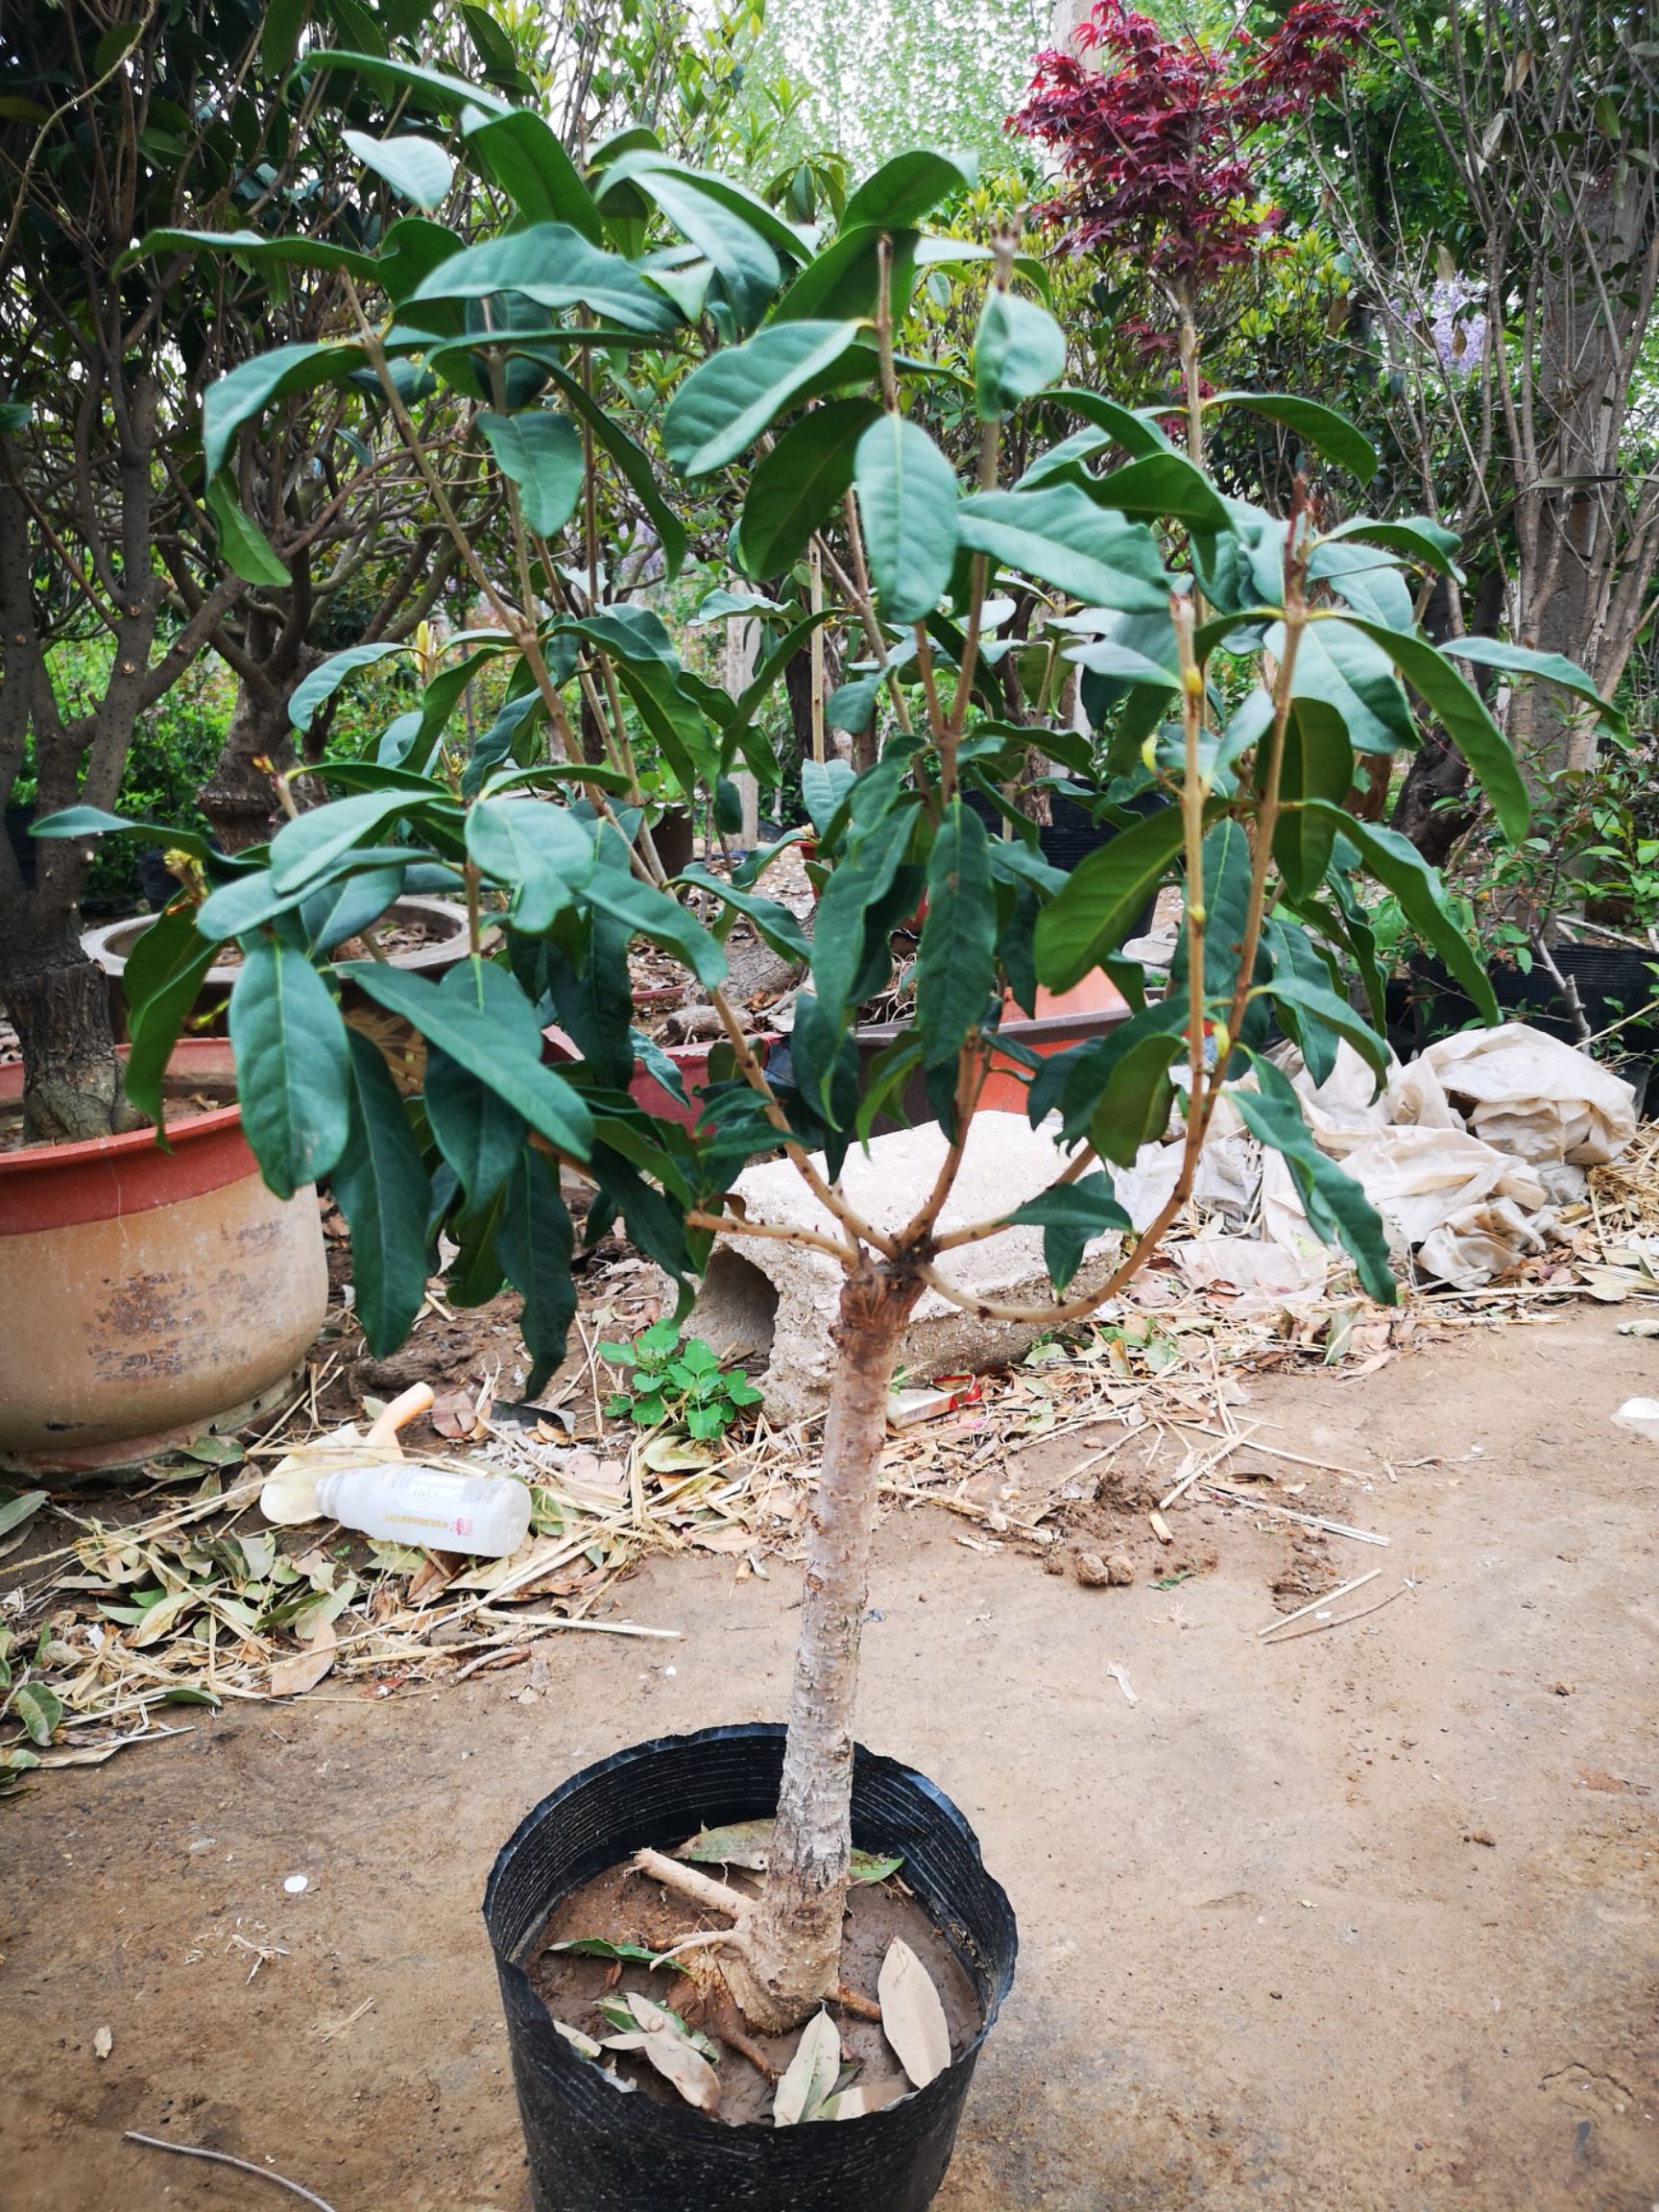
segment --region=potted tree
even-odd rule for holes
[[[904,1325],[925,1290],[962,1301],[951,1255],[1018,1224],[1042,1226],[1054,1299],[1022,1317],[1062,1327],[1128,1286],[1184,1204],[1221,1093],[1286,1161],[1315,1231],[1345,1248],[1373,1297],[1394,1298],[1382,1227],[1356,1185],[1314,1144],[1266,1041],[1276,1019],[1318,1070],[1345,1038],[1381,1072],[1386,1046],[1345,994],[1355,975],[1382,1001],[1364,917],[1365,877],[1384,882],[1489,1013],[1490,986],[1415,850],[1346,810],[1356,745],[1409,741],[1404,678],[1456,729],[1505,836],[1525,832],[1527,803],[1511,757],[1476,692],[1412,627],[1402,567],[1451,562],[1443,531],[1358,519],[1324,534],[1301,491],[1286,515],[1220,496],[1196,462],[1126,409],[1061,386],[1065,339],[1002,251],[926,231],[961,166],[933,152],[900,156],[853,191],[832,234],[796,228],[741,185],[669,158],[639,130],[577,172],[541,119],[426,78],[462,158],[489,165],[517,211],[500,237],[448,252],[402,298],[354,283],[352,324],[282,373],[373,378],[421,463],[402,396],[414,373],[449,380],[483,420],[510,517],[507,558],[489,558],[431,476],[432,506],[483,599],[518,714],[506,741],[461,762],[439,747],[445,704],[429,692],[431,733],[398,758],[331,762],[333,796],[283,824],[261,864],[216,879],[194,915],[203,957],[232,936],[244,951],[229,1015],[249,1138],[275,1187],[328,1176],[351,1233],[357,1317],[376,1353],[407,1334],[443,1229],[454,1301],[519,1289],[533,1397],[560,1360],[575,1303],[565,1176],[586,1184],[589,1240],[614,1222],[687,1286],[718,1238],[785,1238],[834,1257],[843,1284],[788,1723],[639,1746],[567,1781],[530,1815],[498,1863],[488,1898],[540,2212],[700,2201],[924,2206],[937,2188],[974,2056],[1013,1968],[1012,1920],[963,1823],[929,1783],[854,1749],[856,1667],[888,1385]],[[687,678],[663,625],[641,601],[587,609],[559,558],[561,532],[599,470],[659,472],[656,446],[683,481],[727,472],[742,502],[735,549],[765,541],[767,573],[789,575],[815,542],[839,613],[879,660],[868,765],[807,763],[802,775],[826,873],[784,1089],[769,1080],[724,989],[723,931],[739,912],[786,942],[758,853],[732,873],[664,869],[638,805],[635,733],[658,732],[687,790],[718,778],[733,708]],[[1111,963],[1152,891],[1183,885],[1184,927],[1168,992],[1093,1043],[1026,1067],[1025,1114],[1055,1136],[1054,1174],[988,1219],[952,1213],[952,1190],[1005,1006]],[[552,2018],[529,1980],[549,1914],[621,1862],[685,1907],[684,1932],[735,2008],[716,2066],[625,1948],[623,2052],[657,2064],[687,2103],[616,2096],[602,2025]],[[1116,665],[1131,682],[1094,745],[1048,725],[1009,733],[980,680],[983,606],[1000,575],[1137,624]],[[902,1851],[907,1882],[971,1993],[971,2013],[944,2036],[903,1962],[878,1993],[893,2097],[841,2096],[834,2023],[873,2005],[842,1979],[843,1928],[854,1848]],[[397,853],[459,868],[474,920],[472,955],[440,984],[323,952],[302,915]],[[719,1014],[730,1065],[695,1129],[648,1118],[626,1093],[636,1054],[625,950],[639,936],[680,960]],[[1016,819],[993,837],[964,791],[1001,788],[1010,742],[1072,758],[1086,787],[1141,759],[1166,802],[1066,875],[1042,863]],[[967,486],[907,404],[933,365],[904,351],[917,269],[989,266],[968,394],[980,424],[974,481]],[[840,1170],[876,1103],[919,1067],[939,1134],[936,1177],[874,1218],[848,1202]],[[913,1034],[861,1084],[852,1017],[891,972],[891,935],[923,898]],[[1049,453],[1038,482],[1002,483],[1004,427],[1040,395],[1108,434],[1090,457]],[[409,1105],[338,1004],[349,981],[413,1024],[427,1043],[424,1098]],[[1176,1115],[1185,1129],[1180,1180],[1147,1230],[1133,1234],[1109,1176]],[[695,1828],[772,1816],[763,1878],[751,1890],[665,1853]],[[774,2104],[740,2128],[711,2115],[745,2050],[789,2054]],[[800,1206],[759,1218],[732,1195],[744,1162],[778,1154],[794,1166]],[[273,402],[276,373],[230,379],[208,402],[227,431]],[[1369,456],[1350,426],[1314,411],[1304,432],[1363,471]],[[1105,1281],[1069,1296],[1088,1242],[1122,1239]],[[622,355],[631,391],[660,390],[640,445],[622,422]],[[119,827],[82,808],[42,826],[66,837]],[[540,1048],[553,1020],[581,1054],[554,1069]],[[391,64],[343,52],[317,64],[384,78]],[[488,955],[477,932],[493,892],[503,939]],[[603,737],[594,761],[577,737],[584,702]]]

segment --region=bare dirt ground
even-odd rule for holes
[[[1526,2207],[1646,2212],[1659,2200],[1659,1449],[1608,1425],[1623,1397],[1655,1391],[1659,1346],[1617,1335],[1618,1310],[1585,1307],[1553,1323],[1466,1336],[1358,1378],[1285,1376],[1253,1386],[1277,1443],[1379,1472],[1371,1491],[1344,1490],[1345,1517],[1389,1534],[1388,1551],[1332,1541],[1333,1564],[1416,1588],[1359,1625],[1262,1647],[1286,1544],[1235,1519],[1203,1528],[1215,1567],[1166,1591],[1142,1569],[1133,1588],[1085,1589],[1022,1556],[969,1550],[931,1507],[889,1519],[878,1542],[860,1734],[928,1770],[967,1811],[1019,1911],[1023,1949],[1014,1992],[983,2059],[940,2212],[1087,2212],[1189,2206],[1395,2212]],[[50,1777],[0,1815],[0,2202],[7,2212],[145,2212],[293,2201],[242,2176],[122,2144],[128,2127],[269,2161],[346,2212],[523,2212],[528,2196],[479,1897],[493,1852],[528,1806],[576,1766],[666,1730],[783,1711],[794,1575],[734,1582],[721,1563],[681,1555],[652,1565],[623,1594],[629,1618],[685,1631],[679,1645],[565,1634],[539,1693],[523,1669],[383,1703],[329,1684],[297,1705],[231,1707],[179,1740]]]

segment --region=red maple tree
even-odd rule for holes
[[[1190,33],[1172,36],[1118,0],[1099,0],[1076,34],[1077,53],[1046,50],[1036,57],[1034,80],[1008,128],[1058,152],[1070,188],[1048,205],[1073,249],[1128,252],[1164,283],[1185,318],[1205,282],[1255,252],[1280,221],[1278,211],[1262,206],[1249,143],[1264,127],[1296,118],[1339,84],[1372,19],[1371,11],[1332,0],[1299,0],[1274,34],[1259,41],[1240,30],[1220,46],[1209,47]],[[1113,58],[1108,66],[1089,66],[1081,57],[1103,50]]]

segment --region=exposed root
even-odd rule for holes
[[[707,1909],[723,1912],[734,1920],[743,1920],[756,1901],[707,1875],[695,1867],[648,1847],[636,1852],[630,1870],[649,1877]]]

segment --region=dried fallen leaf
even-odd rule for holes
[[[909,2085],[902,2077],[894,2077],[879,2081],[856,2084],[832,2097],[825,2107],[825,2117],[838,2121],[854,2119],[878,2110],[910,2093]]]
[[[890,1944],[879,1972],[878,1989],[883,2032],[914,2087],[922,2088],[949,2066],[951,2056],[949,2029],[938,1990],[913,1949],[897,1937]]]
[[[789,2065],[779,2081],[774,2102],[774,2124],[781,2128],[823,2118],[825,2104],[834,2091],[841,2064],[840,2033],[827,2011],[821,2010],[806,2025]]]
[[[774,1822],[762,1819],[702,1830],[672,1855],[696,1863],[733,1865],[756,1872],[767,1871]],[[902,1854],[882,1854],[853,1849],[849,1860],[850,1880],[855,1885],[879,1883],[897,1872],[903,1863]]]
[[[108,2059],[111,2054],[113,2045],[112,2030],[108,2026],[102,2026],[95,2031],[92,2040],[92,2045],[95,2056],[101,2060]]]
[[[629,1995],[626,1999],[602,2002],[599,2008],[609,2020],[617,2018],[623,2002],[636,2024],[633,2030],[604,2038],[603,2048],[641,2054],[694,2107],[713,2115],[719,2109],[721,2095],[720,2080],[703,2050],[712,2048],[706,2037],[695,2037],[676,2013],[642,1997]]]
[[[271,1671],[270,1693],[273,1697],[301,1695],[316,1687],[333,1667],[336,1653],[336,1637],[331,1622],[322,1621],[306,1649],[275,1662]]]
[[[717,1455],[715,1446],[691,1440],[681,1433],[658,1435],[644,1446],[639,1455],[641,1462],[652,1471],[664,1474],[695,1471],[712,1463]]]

